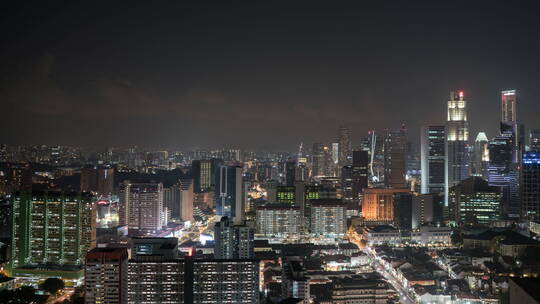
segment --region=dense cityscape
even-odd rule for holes
[[[490,138],[482,131],[469,140],[467,96],[463,91],[450,92],[447,103],[441,102],[441,111],[447,110],[448,121],[422,127],[419,148],[411,143],[406,125],[380,131],[372,129],[362,136],[352,134],[348,126],[338,126],[334,141],[299,145],[298,151],[278,153],[244,151],[237,149],[184,151],[111,148],[98,152],[76,147],[56,146],[1,146],[0,193],[3,197],[0,216],[2,244],[2,295],[5,299],[31,293],[49,303],[76,301],[88,303],[287,303],[293,299],[301,303],[510,303],[510,296],[523,297],[538,280],[540,267],[540,130],[532,129],[526,133],[517,118],[519,103],[516,90],[504,90],[498,103],[501,110],[500,133]]]
[[[540,39],[540,1],[244,1],[57,1],[14,1],[0,10],[0,255],[0,304],[475,304],[540,304]]]

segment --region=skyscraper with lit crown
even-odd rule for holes
[[[467,116],[467,103],[465,99],[463,91],[451,91],[447,106],[447,123],[446,146],[446,153],[447,157],[446,162],[445,195],[445,202],[448,203],[448,189],[456,185],[461,181],[467,178],[468,174],[468,167],[466,153],[466,148],[469,138],[469,134]]]

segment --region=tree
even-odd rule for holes
[[[40,283],[40,288],[45,291],[52,295],[56,295],[58,291],[63,289],[65,285],[63,281],[63,280],[56,278],[47,278],[41,285]]]

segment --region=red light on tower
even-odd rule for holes
[[[464,94],[464,92],[463,91],[459,91],[459,97],[462,98],[463,98]]]

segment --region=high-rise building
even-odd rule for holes
[[[393,199],[393,203],[394,223],[399,229],[406,230],[410,230],[412,227],[412,207],[413,193],[395,193]]]
[[[449,192],[449,196],[450,220],[454,221],[461,224],[474,224],[487,225],[492,221],[499,219],[501,212],[501,194],[499,188],[490,186],[486,181],[479,177],[473,176],[452,187]]]
[[[483,177],[484,179],[488,179],[489,173],[488,175],[489,159],[489,142],[485,132],[479,132],[475,140],[473,152],[472,163],[472,169],[471,171],[472,175],[477,176]]]
[[[338,147],[338,167],[340,168],[347,165],[351,163],[352,154],[351,131],[348,127],[344,126],[339,126]]]
[[[106,196],[110,195],[113,191],[114,185],[114,168],[102,167],[103,168],[93,167],[86,167],[81,169],[80,190],[83,192],[94,192],[102,196]]]
[[[327,145],[320,143],[313,143],[312,160],[312,170],[311,177],[327,176],[331,176],[333,167],[331,153],[331,148]]]
[[[467,153],[466,148],[468,144],[469,134],[467,116],[467,102],[465,99],[463,91],[451,92],[448,102],[447,111],[446,140],[446,156],[445,201],[447,205],[448,199],[448,193],[449,189],[468,177],[468,172]]]
[[[391,189],[373,188],[369,188],[364,190],[364,199],[362,203],[362,216],[366,219],[364,220],[380,223],[392,223],[394,220],[394,198],[396,193],[408,193],[409,189]]]
[[[286,185],[289,186],[294,186],[294,185],[296,178],[296,161],[292,160],[287,160],[286,164],[285,165],[285,171]]]
[[[82,265],[87,251],[95,246],[96,238],[96,216],[94,198],[88,193],[79,193],[43,192],[35,191],[31,193],[21,193],[13,195],[13,207],[11,265],[12,269],[20,266],[41,264]]]
[[[446,127],[443,125],[431,125],[422,127],[421,144],[421,192],[425,194],[428,193],[444,193],[445,188],[446,164],[445,141],[446,143]]]
[[[384,146],[384,182],[386,187],[395,188],[406,188],[406,130],[403,124],[399,130],[387,130],[385,135]]]
[[[504,214],[513,217],[519,217],[520,212],[519,183],[519,172],[518,165],[513,161],[515,152],[513,131],[509,130],[496,137],[489,142],[489,152],[488,181],[489,185],[499,188],[502,195],[502,210]]]
[[[502,116],[501,121],[504,122],[516,122],[516,91],[514,90],[507,90],[501,92],[501,102]]]
[[[344,236],[347,230],[347,205],[340,200],[320,200],[311,203],[311,212],[310,231],[312,235],[325,238],[340,238]]]
[[[194,196],[194,185],[192,179],[180,179],[179,181],[180,201],[179,212],[178,216],[184,221],[193,221]]]
[[[513,134],[514,141],[513,152],[513,162],[517,164],[521,163],[521,156],[524,151],[525,143],[525,139],[524,137],[525,133],[524,126],[517,121],[517,116],[516,112],[517,108],[517,101],[516,90],[506,90],[501,92],[501,112],[502,116],[501,121],[501,135],[508,132]]]
[[[302,232],[302,215],[299,207],[286,204],[269,204],[257,207],[256,214],[256,235],[260,237],[283,239],[291,239],[298,238]]]
[[[533,151],[535,152],[528,152],[523,155],[521,177],[521,197],[522,201],[521,210],[521,214],[524,219],[536,222],[540,222],[540,152]]]
[[[245,206],[244,207],[242,198],[243,194],[243,184],[242,167],[238,166],[220,166],[218,175],[219,179],[216,185],[216,214],[220,216],[225,216],[233,219],[236,224],[243,222]]]
[[[362,191],[368,187],[369,169],[369,155],[367,151],[355,150],[352,154],[352,196],[354,200],[358,200],[362,192]]]
[[[254,244],[253,244],[255,229],[250,225],[246,224],[240,225],[235,225],[228,217],[223,217],[220,221],[215,224],[214,229],[214,241],[215,239],[214,255],[216,259],[250,259],[254,257]]]
[[[85,275],[85,303],[90,304],[96,303],[111,304],[127,304],[128,278],[128,252],[126,248],[95,248],[86,254]]]
[[[192,273],[189,273],[190,277],[186,277],[186,282],[192,282],[192,295],[187,294],[185,303],[204,304],[217,304],[221,303],[242,304],[259,304],[259,261],[255,260],[221,260],[193,260],[192,265]]]
[[[119,214],[119,225],[127,225],[129,230],[143,230],[156,231],[161,229],[163,225],[167,225],[163,221],[163,214],[164,210],[163,205],[163,183],[133,183],[129,181],[125,181],[120,187]]]
[[[205,159],[200,160],[194,160],[192,163],[192,173],[194,180],[194,189],[197,193],[206,191],[210,189],[212,184],[212,164],[211,160]]]
[[[421,226],[426,225],[438,225],[444,222],[444,217],[443,219],[444,211],[444,197],[440,194],[420,194],[412,197],[412,229],[417,229]]]

